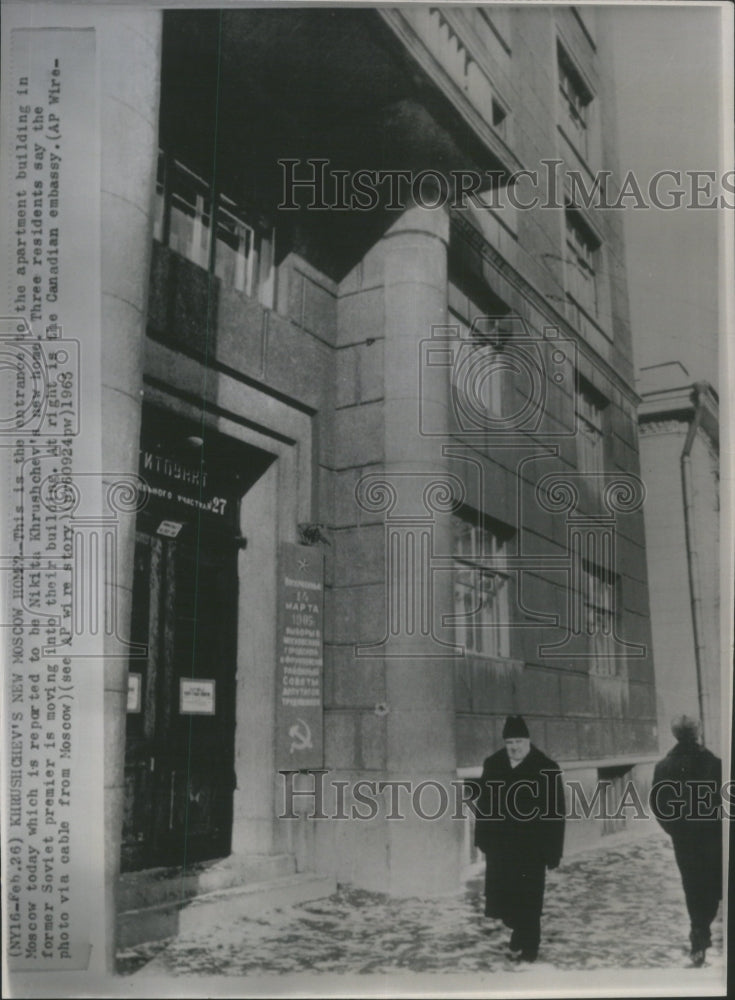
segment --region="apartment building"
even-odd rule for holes
[[[151,869],[175,869],[188,899],[268,880],[303,893],[327,893],[336,880],[397,895],[452,892],[466,862],[470,820],[455,817],[454,792],[498,745],[505,713],[522,712],[533,737],[591,795],[604,778],[611,797],[627,775],[645,792],[658,742],[631,342],[620,214],[597,212],[580,193],[602,169],[615,172],[615,106],[603,8],[423,7],[394,8],[130,12],[105,36],[103,133],[103,328],[105,369],[103,438],[109,473],[136,472],[145,481],[146,505],[124,530],[119,593],[138,653],[108,666],[106,756],[110,900],[120,869],[121,941],[172,932],[186,913],[152,889]],[[570,841],[600,837],[626,821],[613,817],[569,826]],[[478,177],[471,199],[446,198],[442,181]],[[374,782],[376,815],[352,798],[357,781]],[[420,809],[398,782],[423,787]],[[401,822],[386,818],[394,805],[407,813]]]

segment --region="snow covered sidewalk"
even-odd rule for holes
[[[243,977],[313,973],[501,973],[516,974],[505,956],[509,930],[482,915],[482,883],[479,867],[461,894],[444,900],[398,899],[345,887],[331,897],[216,926],[210,925],[168,941],[131,948],[119,955],[119,972],[171,977]],[[535,978],[543,969],[554,986],[554,971],[687,969],[688,961],[688,923],[682,887],[669,840],[660,832],[626,843],[597,849],[564,861],[558,870],[548,873],[539,964],[527,971]],[[722,921],[719,915],[713,926],[713,946],[707,953],[707,970],[691,970],[688,976],[722,974]]]

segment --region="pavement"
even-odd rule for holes
[[[345,886],[330,897],[220,924],[210,924],[169,940],[130,948],[119,954],[119,974],[133,980],[149,976],[192,983],[200,977],[245,977],[245,983],[280,977],[289,983],[294,975],[349,973],[364,975],[449,973],[465,982],[466,975],[496,973],[511,977],[519,971],[505,956],[509,932],[500,922],[483,917],[483,868],[475,866],[461,894],[440,900],[398,899]],[[721,983],[724,975],[722,917],[719,913],[712,927],[713,942],[704,969],[692,969],[688,954],[688,921],[682,887],[669,838],[659,831],[631,841],[614,838],[610,843],[574,856],[548,875],[539,961],[525,970],[537,981],[556,986],[557,974],[577,972],[589,991],[591,970],[627,971],[630,982],[664,982],[655,973],[668,973],[674,985],[686,981],[685,994],[717,993],[704,984]],[[597,972],[592,983],[607,983],[609,973]]]

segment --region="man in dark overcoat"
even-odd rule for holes
[[[704,964],[706,948],[711,945],[710,925],[717,912],[722,893],[722,849],[721,790],[722,771],[720,759],[699,743],[699,721],[683,714],[672,721],[672,730],[677,743],[655,767],[650,799],[652,810],[659,823],[672,839],[675,856],[682,880],[690,922],[691,959],[694,965],[700,967]]]
[[[546,869],[558,868],[563,850],[565,803],[560,769],[556,763],[530,743],[529,732],[522,716],[508,716],[503,729],[504,748],[485,759],[476,804],[475,844],[486,855],[485,915],[502,920],[512,931],[509,947],[512,961],[534,962],[538,954]]]

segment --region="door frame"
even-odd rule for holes
[[[313,469],[319,441],[311,414],[224,373],[204,369],[201,363],[157,342],[148,341],[144,384],[145,402],[166,409],[170,414],[203,421],[206,428],[275,455],[275,460],[240,502],[240,531],[248,543],[238,554],[238,631],[235,706],[235,786],[234,790],[231,855],[272,854],[289,850],[288,834],[277,821],[279,789],[275,770],[277,553],[281,541],[297,541],[297,523],[311,520],[316,491]],[[190,402],[206,386],[209,399],[203,416],[201,400]],[[262,521],[266,527],[252,528]]]

